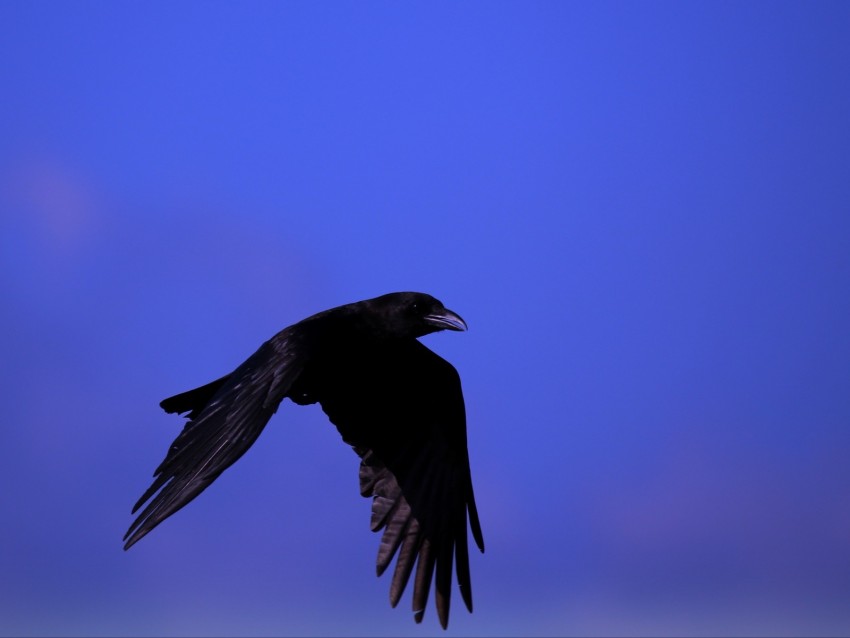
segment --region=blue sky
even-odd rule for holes
[[[322,309],[395,290],[429,291],[468,320],[469,333],[429,335],[424,341],[460,370],[467,402],[471,464],[488,552],[471,556],[476,613],[468,615],[456,601],[447,635],[845,634],[850,631],[850,119],[850,6],[845,3],[235,3],[23,2],[0,3],[0,275],[5,441],[0,451],[3,523],[0,527],[0,633],[7,635],[434,635],[440,630],[432,609],[414,626],[407,598],[390,610],[387,580],[373,577],[378,537],[368,530],[369,502],[358,495],[357,460],[318,408],[283,405],[253,449],[206,493],[126,554],[120,547],[131,509],[182,423],[157,402],[230,371],[280,328]]]

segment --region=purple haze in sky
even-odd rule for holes
[[[431,605],[421,626],[413,624],[408,593],[395,611],[388,604],[389,579],[373,575],[379,537],[368,530],[370,503],[358,495],[357,459],[319,409],[284,403],[253,449],[205,493],[126,554],[120,547],[133,506],[183,421],[158,409],[159,399],[221,377],[281,328],[325,308],[396,290],[431,292],[468,321],[469,333],[429,335],[423,342],[456,365],[466,392],[472,472],[488,552],[471,556],[475,614],[468,615],[456,595],[448,635],[850,634],[850,4],[843,2],[441,3],[29,2],[0,2],[0,271],[4,442],[0,449],[0,635],[433,635],[441,632]]]

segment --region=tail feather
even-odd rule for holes
[[[198,416],[203,409],[215,395],[230,375],[227,375],[205,385],[173,396],[165,399],[161,401],[160,406],[168,413],[181,413],[189,412],[188,418],[193,419]]]

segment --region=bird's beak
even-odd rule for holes
[[[457,331],[466,331],[468,328],[466,322],[457,314],[447,309],[443,309],[439,314],[433,314],[427,315],[423,318],[427,323],[439,329],[445,329]]]

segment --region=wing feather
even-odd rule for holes
[[[165,458],[154,473],[155,479],[133,508],[133,513],[149,502],[124,535],[126,550],[167,518],[190,502],[209,486],[221,473],[241,457],[256,440],[299,374],[303,364],[292,329],[286,329],[263,345],[230,375],[194,390],[166,399],[161,404],[166,411],[189,412],[189,420],[171,445]]]
[[[467,452],[465,414],[459,377],[452,366],[416,340],[382,347],[370,344],[368,353],[354,352],[313,382],[313,389],[324,411],[361,458],[360,494],[373,499],[370,529],[382,532],[375,566],[379,577],[396,557],[396,564],[390,587],[390,603],[396,606],[416,565],[413,587],[413,610],[418,623],[422,618],[433,580],[438,617],[444,628],[448,622],[453,564],[457,564],[457,579],[465,605],[471,610],[472,605],[467,536],[469,524],[478,547],[483,551],[483,540],[475,506]]]

